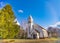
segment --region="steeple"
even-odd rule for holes
[[[33,19],[31,15],[28,17],[28,29],[27,34],[28,32],[27,36],[28,34],[28,38],[32,38],[31,34],[33,29]]]
[[[28,23],[32,23],[33,21],[33,19],[31,15],[30,15],[28,19]]]

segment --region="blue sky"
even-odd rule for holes
[[[26,19],[30,16],[28,15],[32,15],[33,19],[34,19],[34,23],[36,23],[42,26],[42,27],[46,27],[45,28],[49,26],[50,25],[55,24],[55,23],[60,21],[60,0],[0,0],[0,8],[1,8],[6,4],[10,4],[12,7],[16,17],[19,23],[21,24],[21,21],[26,20],[28,20]],[[2,2],[4,3],[1,3]]]

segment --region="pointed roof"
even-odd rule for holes
[[[39,30],[40,29],[42,29],[47,30],[45,29],[41,26],[37,24],[34,24],[34,28],[35,28]]]
[[[28,22],[33,22],[33,19],[31,15],[30,15],[28,19]]]
[[[32,16],[30,14],[29,19],[32,19]]]

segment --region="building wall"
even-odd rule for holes
[[[42,29],[44,36],[44,37],[48,37],[48,32],[46,30]]]

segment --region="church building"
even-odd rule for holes
[[[32,16],[29,16],[28,21],[28,23],[26,24],[28,24],[26,28],[27,36],[27,38],[37,39],[42,38],[47,38],[48,37],[48,33],[46,29],[45,29],[39,25],[34,23],[33,20]]]

